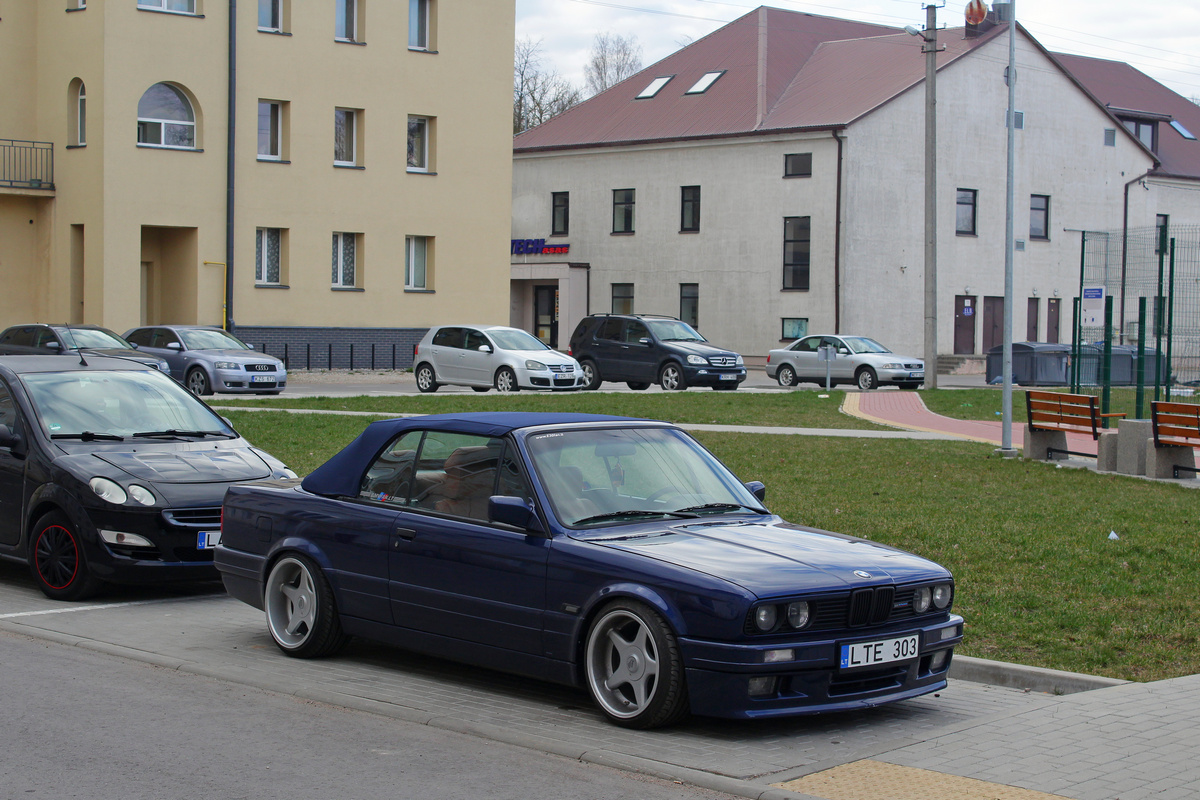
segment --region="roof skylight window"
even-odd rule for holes
[[[1189,140],[1196,140],[1197,137],[1190,132],[1182,123],[1177,120],[1171,120],[1170,124],[1180,135]]]
[[[724,70],[707,73],[696,82],[685,94],[698,94],[703,93],[720,77],[726,72]]]
[[[673,75],[657,77],[638,94],[635,99],[645,99],[653,97],[675,76]]]

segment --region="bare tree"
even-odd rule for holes
[[[596,35],[588,63],[584,67],[585,82],[589,95],[598,94],[639,71],[642,66],[642,50],[634,34],[626,38],[616,34],[601,33]]]
[[[543,69],[541,43],[524,37],[516,42],[514,57],[513,122],[514,135],[540,124],[578,103],[582,98],[581,91],[552,69]]]

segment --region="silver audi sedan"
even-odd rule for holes
[[[422,392],[433,392],[441,385],[462,385],[483,392],[493,387],[502,393],[526,389],[571,390],[583,388],[587,382],[579,363],[573,358],[555,350],[524,330],[503,326],[449,325],[432,327],[416,347],[413,364],[417,387]]]
[[[161,357],[168,363],[172,375],[196,395],[210,395],[214,393],[239,393],[278,394],[286,387],[287,371],[283,361],[273,356],[255,351],[252,347],[226,331],[217,327],[184,325],[160,325],[135,328],[125,333],[126,340],[138,345],[139,351]]]
[[[801,382],[815,383],[824,387],[828,370],[830,385],[853,384],[865,391],[884,385],[894,385],[904,389],[917,389],[924,381],[924,359],[894,353],[878,342],[868,337],[845,335],[812,335],[800,339],[785,348],[770,350],[766,366],[766,374],[784,386],[793,386]]]

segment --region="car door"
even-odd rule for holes
[[[470,328],[464,328],[464,346],[459,355],[460,374],[463,381],[472,385],[481,386],[492,385],[492,366],[495,362],[494,345],[481,331]],[[489,351],[482,351],[480,347],[487,347]]]
[[[796,375],[807,380],[820,379],[823,383],[825,374],[825,364],[818,361],[818,350],[822,336],[810,336],[802,339],[792,345],[788,357],[789,362],[793,365]]]
[[[660,354],[646,325],[639,320],[626,320],[622,358],[624,366],[625,381],[653,383],[657,380],[658,359]]]
[[[541,655],[546,573],[550,543],[547,538],[493,525],[487,521],[487,499],[494,494],[529,496],[526,479],[507,443],[501,439],[428,430],[421,442],[416,474],[409,485],[410,499],[399,515],[389,558],[389,583],[394,625],[461,641],[534,655]]]
[[[182,381],[185,375],[187,366],[187,358],[183,354],[183,345],[177,334],[169,328],[143,328],[131,333],[127,340],[132,344],[136,344],[140,352],[159,357],[167,362],[171,375],[178,380]],[[178,346],[171,347],[172,343]]]
[[[14,453],[12,448],[0,446],[0,544],[11,545],[18,543],[22,526],[22,502],[25,459],[22,453]],[[0,380],[0,426],[7,426],[11,431],[25,435],[19,422],[17,409],[13,397],[4,382]]]
[[[846,343],[841,338],[832,336],[824,336],[821,342],[821,346],[830,346],[834,348],[835,357],[830,366],[830,374],[834,380],[845,381],[853,379],[857,364],[852,351]]]
[[[464,330],[458,327],[448,326],[439,329],[434,335],[429,346],[429,356],[439,380],[448,383],[454,383],[461,382],[462,378],[459,358],[463,343]]]
[[[620,318],[607,318],[602,321],[596,331],[593,343],[593,353],[602,379],[607,381],[618,380],[624,380],[623,374],[624,364],[621,357],[623,340],[624,320]]]

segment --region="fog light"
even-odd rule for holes
[[[933,654],[930,661],[930,672],[939,672],[944,670],[950,650],[940,650]]]
[[[768,650],[764,652],[763,657],[764,663],[774,663],[791,661],[795,660],[794,649],[788,649]]]
[[[144,537],[136,534],[124,532],[100,529],[101,538],[107,543],[128,547],[143,547],[150,548],[154,547],[153,543]]]
[[[767,677],[754,677],[749,679],[748,690],[749,697],[759,697],[771,695],[775,692],[777,678],[772,675]]]

